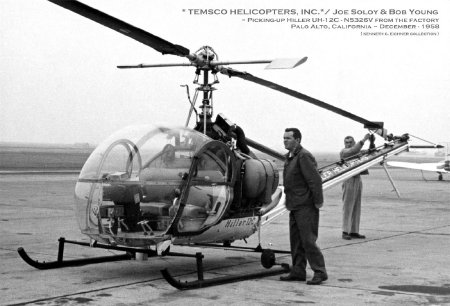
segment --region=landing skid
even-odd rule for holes
[[[18,252],[21,258],[32,267],[43,270],[77,266],[114,261],[129,260],[136,258],[136,253],[144,253],[151,257],[159,256],[156,251],[148,249],[140,249],[102,244],[96,242],[92,244],[85,242],[67,240],[63,237],[58,239],[59,243],[57,260],[48,262],[40,262],[31,258],[22,247],[18,248]],[[194,255],[167,251],[160,255],[164,256],[195,257],[197,265],[197,281],[182,282],[174,278],[166,268],[160,271],[167,282],[174,287],[181,290],[193,289],[258,278],[276,275],[289,272],[290,269],[288,264],[280,264],[281,268],[240,275],[233,275],[208,279],[204,279],[203,259],[203,255],[200,251]],[[64,251],[64,247],[66,243],[98,248],[121,251],[127,252],[120,255],[116,255],[86,258],[65,260],[63,259]],[[246,248],[244,249],[262,253],[261,258],[261,263],[267,270],[275,265],[275,253],[284,253],[287,251],[275,251],[268,249],[263,249],[259,246],[256,248]],[[211,247],[219,247],[216,245],[204,245]]]
[[[120,255],[115,255],[99,257],[84,258],[80,259],[64,260],[63,257],[64,251],[64,247],[65,243],[69,243],[74,244],[85,246],[91,246],[90,243],[67,240],[62,237],[58,239],[59,245],[57,259],[56,261],[46,262],[40,262],[31,258],[22,247],[18,248],[18,252],[22,259],[27,263],[33,267],[42,270],[47,269],[64,268],[62,267],[80,266],[90,264],[106,262],[124,260],[129,260],[133,258],[133,253],[127,253]],[[107,248],[102,245],[99,244],[95,245],[91,245],[94,247],[103,248]],[[115,250],[123,250],[119,247],[116,247]]]
[[[280,264],[281,268],[261,271],[253,273],[238,275],[232,275],[208,279],[204,279],[203,270],[203,265],[202,261],[203,257],[202,253],[196,253],[197,269],[197,281],[182,282],[174,278],[169,272],[167,268],[162,270],[161,273],[167,282],[174,287],[180,290],[196,289],[211,286],[247,280],[254,279],[287,273],[290,271],[289,265],[284,263]],[[291,253],[286,251],[275,251],[268,249],[262,249],[259,244],[257,248],[229,247],[222,247],[225,249],[239,249],[242,251],[248,251],[261,252],[261,262],[262,266],[268,269],[277,264],[275,261],[275,253]],[[211,244],[204,244],[201,246],[212,247],[220,247],[219,245]]]
[[[31,258],[22,247],[18,248],[18,252],[21,258],[27,263],[33,267],[39,269],[52,269],[92,264],[115,261],[136,259],[136,253],[142,253],[146,254],[150,257],[154,257],[158,256],[156,251],[148,249],[140,249],[108,245],[95,242],[93,244],[85,242],[67,240],[63,237],[58,239],[59,243],[57,259],[56,261],[46,262],[40,262]],[[64,247],[66,243],[97,248],[120,251],[125,251],[126,254],[77,259],[65,260],[63,259],[64,251]],[[195,257],[195,255],[186,254],[171,252],[166,252],[161,255],[174,256]]]
[[[287,273],[290,271],[289,264],[281,264],[282,267],[277,269],[272,269],[267,271],[263,271],[252,273],[240,275],[233,275],[220,277],[209,279],[203,279],[203,271],[201,272],[197,269],[198,276],[198,280],[194,281],[186,282],[182,282],[173,278],[167,269],[161,270],[163,276],[169,284],[176,288],[180,290],[196,289],[211,286],[218,285],[240,281],[265,277]]]

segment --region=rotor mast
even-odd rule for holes
[[[211,120],[213,113],[212,96],[212,92],[214,88],[208,84],[209,78],[209,70],[205,69],[203,69],[203,84],[198,89],[203,91],[203,96],[201,110],[202,110],[201,115],[200,124],[202,120],[203,122],[203,133],[206,134],[207,132],[207,124],[211,122]]]
[[[193,83],[200,85],[196,89],[197,92],[203,92],[202,105],[199,107],[201,112],[195,129],[200,130],[205,134],[207,134],[212,124],[213,108],[212,92],[216,89],[211,85],[219,83],[214,67],[210,63],[218,57],[212,48],[208,46],[203,46],[192,56],[193,60],[197,64],[196,75]],[[203,73],[203,82],[199,84],[199,78],[202,71]],[[213,82],[209,83],[210,78],[209,75],[210,71],[214,78]],[[190,113],[187,121],[188,123],[190,119]],[[194,96],[197,97],[198,93]],[[194,104],[195,106],[195,99]]]

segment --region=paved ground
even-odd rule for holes
[[[341,219],[340,186],[326,191],[326,203],[322,210],[319,243],[323,250],[330,279],[321,286],[308,286],[301,282],[286,283],[278,281],[279,275],[195,290],[178,291],[163,280],[159,271],[167,266],[178,279],[189,280],[195,276],[195,260],[190,258],[156,258],[145,261],[116,262],[55,270],[37,270],[29,266],[19,258],[16,249],[22,245],[33,258],[48,261],[57,259],[57,239],[61,236],[75,240],[86,240],[78,231],[72,210],[72,197],[76,174],[30,175],[0,175],[0,229],[1,233],[0,262],[0,305],[27,304],[46,305],[263,305],[313,304],[334,305],[359,305],[363,304],[388,305],[437,305],[450,304],[450,200],[450,181],[438,182],[436,174],[426,174],[428,181],[424,181],[420,172],[396,169],[390,170],[403,198],[398,199],[382,169],[374,169],[369,176],[365,176],[361,232],[367,235],[367,240],[341,240]],[[193,253],[201,250],[205,255],[205,278],[262,270],[258,254],[194,248],[179,248],[172,250]],[[262,230],[263,246],[279,249],[288,249],[287,215]],[[66,246],[66,258],[108,254],[112,252],[73,246]],[[276,261],[290,263],[290,256],[278,256]],[[248,246],[256,246],[257,236],[248,239]]]

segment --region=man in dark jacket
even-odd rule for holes
[[[301,134],[299,130],[295,128],[287,128],[284,134],[284,143],[285,147],[289,152],[286,156],[283,177],[284,191],[286,195],[286,208],[290,211],[289,220],[290,238],[292,261],[292,268],[290,274],[279,278],[284,281],[306,281],[306,266],[307,261],[314,272],[314,277],[306,284],[313,285],[319,285],[328,278],[323,255],[316,242],[318,236],[319,218],[319,209],[323,204],[323,199],[322,180],[317,168],[317,164],[315,159],[312,154],[301,146]]]

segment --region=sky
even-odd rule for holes
[[[84,0],[84,3],[173,43],[181,45],[193,52],[207,44],[217,52],[220,60],[252,60],[309,57],[305,63],[294,69],[267,70],[264,65],[231,65],[235,69],[247,72],[316,98],[372,121],[382,121],[390,134],[401,135],[405,133],[434,142],[450,142],[450,60],[448,54],[450,47],[450,2],[446,0],[371,1],[349,0],[342,1],[234,0],[198,1],[180,0],[165,1],[127,0]],[[184,125],[189,107],[185,88],[179,85],[189,85],[192,98],[194,89],[194,69],[190,67],[155,68],[119,70],[116,65],[174,63],[187,62],[184,58],[162,54],[132,39],[45,0],[22,1],[0,0],[0,142],[65,143],[86,143],[97,144],[119,129],[135,124]],[[357,139],[367,133],[362,124],[281,93],[244,80],[219,75],[220,83],[214,86],[214,114],[222,113],[230,120],[241,126],[248,137],[272,148],[283,150],[282,138],[285,127],[298,127],[303,133],[302,144],[312,152],[340,151],[345,136],[352,135]],[[328,15],[298,14],[295,18],[341,18],[339,24],[343,25],[342,18],[380,18],[382,8],[388,12],[383,18],[426,18],[439,20],[413,23],[418,26],[430,24],[440,28],[419,29],[414,32],[433,32],[437,35],[394,36],[364,35],[360,32],[392,31],[382,30],[292,28],[293,24],[301,26],[327,24],[331,27],[332,22],[255,22],[262,18],[292,18],[288,15],[246,14],[252,10],[259,12],[264,9],[301,10],[323,9]],[[200,9],[211,9],[218,14],[201,14]],[[235,9],[241,9],[240,14],[230,14]],[[416,137],[412,143],[423,144]],[[366,20],[355,24],[370,24]],[[362,10],[355,15],[351,10]],[[395,25],[412,23],[385,23]],[[343,14],[333,14],[337,9]],[[252,23],[247,18],[257,18]],[[384,142],[379,137],[377,144]]]

